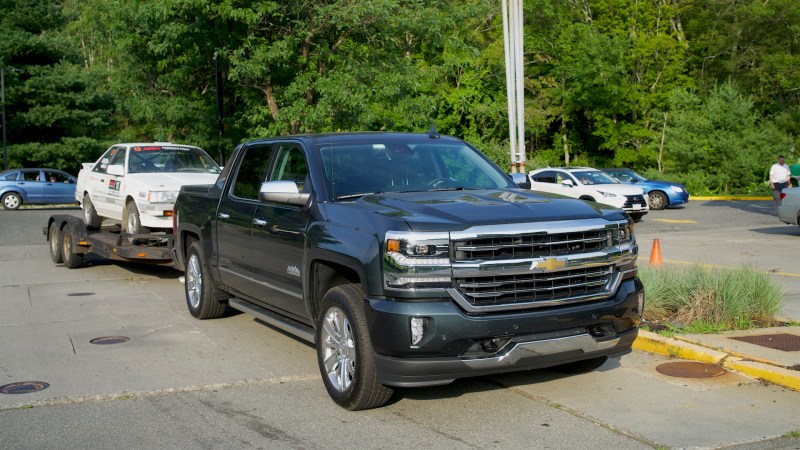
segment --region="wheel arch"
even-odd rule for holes
[[[310,294],[306,304],[311,319],[315,323],[320,312],[322,300],[327,292],[331,289],[337,286],[347,284],[356,284],[361,286],[364,293],[363,273],[347,264],[330,260],[320,259],[312,262],[310,266],[310,276],[308,277],[309,289],[305,290]]]

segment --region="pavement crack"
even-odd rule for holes
[[[73,340],[69,334],[66,335],[68,336],[72,349],[74,355],[77,355]]]

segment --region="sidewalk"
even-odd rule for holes
[[[715,364],[744,374],[795,390],[800,391],[800,326],[788,326],[728,332],[722,334],[706,335],[693,334],[677,335],[672,339],[647,331],[640,330],[639,336],[633,344],[634,349],[678,358]]]

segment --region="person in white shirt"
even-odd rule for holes
[[[791,173],[788,165],[784,164],[784,156],[779,154],[777,163],[772,165],[769,173],[770,181],[770,185],[773,191],[773,198],[776,204],[781,202],[780,196],[783,189],[789,187]]]

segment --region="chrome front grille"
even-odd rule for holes
[[[487,307],[506,306],[523,303],[536,308],[536,303],[589,297],[606,294],[614,276],[613,265],[604,265],[551,272],[532,273],[516,275],[500,275],[481,277],[455,278],[457,289],[473,307]]]
[[[550,234],[544,233],[523,234],[516,236],[506,236],[480,237],[454,242],[454,261],[472,261],[476,260],[487,261],[545,257],[589,253],[602,250],[610,245],[610,236],[609,231],[603,229]]]
[[[625,196],[627,200],[626,201],[623,206],[623,208],[631,208],[635,205],[639,205],[644,208],[647,204],[643,195],[628,195],[630,196]]]

